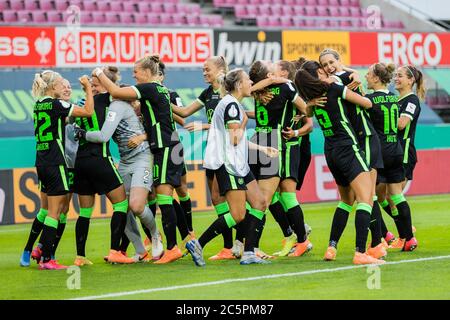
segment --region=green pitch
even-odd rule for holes
[[[225,299],[297,299],[450,299],[450,195],[408,197],[420,247],[415,251],[407,253],[390,250],[386,260],[391,263],[376,269],[352,266],[352,260],[355,234],[353,213],[338,247],[337,261],[325,263],[322,258],[327,246],[330,227],[336,203],[303,205],[306,221],[313,229],[310,239],[315,247],[311,252],[300,258],[278,258],[268,265],[239,266],[239,260],[229,261],[208,262],[205,268],[196,267],[190,256],[169,265],[156,265],[149,263],[130,265],[110,265],[103,262],[103,256],[109,251],[109,220],[92,220],[86,250],[88,258],[94,262],[93,266],[82,267],[80,273],[69,274],[65,271],[39,271],[34,261],[29,268],[19,267],[19,259],[29,232],[30,224],[0,227],[0,266],[1,274],[0,299],[64,299],[93,297],[101,299]],[[71,265],[76,254],[74,237],[75,221],[69,221],[57,252],[57,258],[61,263]],[[282,235],[269,213],[260,247],[268,254],[280,250]],[[215,215],[209,212],[194,214],[194,227],[198,236],[215,219]],[[205,259],[221,250],[223,242],[220,235],[205,247]],[[391,231],[395,230],[392,219],[383,213],[386,223]],[[135,253],[130,245],[129,254]],[[79,285],[80,289],[69,289]],[[79,282],[74,280],[79,274]]]

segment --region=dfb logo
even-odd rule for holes
[[[256,60],[266,60],[275,61],[281,59],[281,32],[262,32],[264,31],[254,32],[231,31],[223,32],[222,31],[215,35],[216,46],[217,50],[216,54],[219,55],[224,56],[230,65],[239,65],[237,66],[249,65]]]

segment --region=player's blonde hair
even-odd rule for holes
[[[139,64],[141,68],[150,70],[151,74],[154,76],[158,75],[160,70],[159,69],[160,58],[159,55],[155,54],[153,55],[149,55],[142,58],[136,61],[135,64]]]
[[[36,99],[43,96],[47,93],[49,89],[51,89],[56,81],[61,78],[60,74],[54,71],[50,70],[46,70],[40,73],[36,73],[34,79],[32,86],[32,94],[35,99]]]
[[[390,83],[392,79],[394,71],[395,71],[395,66],[392,62],[388,64],[379,62],[372,65],[372,69],[374,74],[375,75],[380,79],[381,83],[385,85]]]

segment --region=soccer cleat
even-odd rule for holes
[[[373,248],[369,248],[366,253],[372,257],[376,259],[383,259],[387,256],[387,252],[382,242],[375,247]]]
[[[312,228],[306,223],[304,223],[306,234],[306,235],[308,238],[311,233],[312,231]]]
[[[212,261],[219,260],[225,260],[236,259],[236,258],[233,254],[231,249],[223,248],[220,252],[213,256],[207,259]]]
[[[152,256],[152,260],[158,260],[162,257],[164,253],[164,249],[161,235],[160,235],[158,231],[158,236],[156,237],[152,237],[151,246]]]
[[[83,256],[79,256],[77,255],[75,260],[74,261],[74,265],[78,266],[79,267],[86,265],[93,265],[93,263],[85,257]]]
[[[31,253],[31,257],[34,261],[35,259],[37,264],[38,262],[38,265],[40,261],[42,256],[42,248],[41,250],[42,245],[38,244],[32,251]]]
[[[260,249],[258,248],[254,248],[254,251],[257,257],[258,257],[265,260],[270,259],[274,259],[275,257],[276,256],[269,255],[264,252]]]
[[[282,244],[283,242],[283,247],[281,251],[277,252],[277,254],[274,253],[274,255],[281,256],[287,256],[290,252],[290,251],[295,245],[297,241],[297,237],[295,233],[293,233],[289,236],[284,238]]]
[[[402,249],[404,245],[405,241],[405,239],[398,238],[392,242],[389,246],[389,249]]]
[[[166,250],[163,255],[159,260],[154,262],[156,264],[164,264],[172,262],[177,260],[181,258],[182,257],[182,253],[180,249],[176,246],[175,246],[170,250]]]
[[[57,262],[58,261],[52,260],[47,261],[49,262],[40,262],[39,265],[39,270],[54,270],[67,269],[68,267],[69,266],[62,265]]]
[[[136,253],[132,258],[133,259],[135,263],[144,262],[149,262],[151,261],[150,256],[147,251],[146,253],[140,254]]]
[[[291,253],[287,256],[292,257],[297,257],[301,256],[307,252],[311,251],[313,247],[312,243],[311,243],[308,239],[301,243],[297,243],[295,246],[295,248],[294,252]]]
[[[382,264],[387,263],[383,260],[377,259],[365,253],[355,252],[355,254],[353,260],[353,264],[359,265],[372,264]]]
[[[389,245],[383,238],[382,241],[383,242],[381,242],[384,248],[387,249],[388,249]]]
[[[144,246],[146,251],[150,251],[152,248],[152,242],[147,236],[144,241]]]
[[[387,232],[385,237],[384,239],[389,245],[396,239],[394,234],[390,232]]]
[[[194,262],[197,266],[202,267],[206,265],[206,264],[203,257],[203,249],[198,241],[199,240],[194,239],[186,243],[186,248],[189,252],[191,255]]]
[[[260,264],[268,264],[272,262],[263,259],[259,257],[253,252],[249,251],[245,251],[242,255],[240,262],[241,265]]]
[[[29,267],[30,265],[30,260],[31,252],[29,251],[23,251],[20,261],[20,266],[25,267]]]
[[[135,262],[134,259],[123,255],[120,251],[118,251],[111,249],[108,256],[107,255],[107,260],[109,263],[118,264],[131,264]]]
[[[331,246],[329,246],[326,251],[325,255],[324,256],[324,260],[327,261],[334,261],[336,259],[337,249],[335,247]]]
[[[414,237],[409,240],[410,241],[405,241],[405,243],[402,249],[402,251],[412,251],[417,248],[418,244],[417,239]]]
[[[232,253],[236,258],[240,258],[241,257],[244,250],[244,245],[241,241],[237,240],[235,240],[232,249]]]

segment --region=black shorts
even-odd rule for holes
[[[339,146],[331,148],[325,150],[325,155],[327,164],[335,180],[337,185],[345,187],[349,185],[361,172],[369,172],[369,168],[364,159],[364,153],[360,150],[358,145],[347,145],[345,146]]]
[[[281,152],[279,157],[271,157],[267,156],[264,152],[258,150],[250,149],[248,159],[249,165],[253,175],[258,180],[268,179],[281,176]],[[276,149],[281,150],[281,141],[277,133],[276,129],[267,128],[268,132],[264,131],[256,132],[250,141],[261,146],[272,147]]]
[[[311,162],[312,155],[311,152],[311,146],[309,141],[305,141],[305,143],[302,139],[302,142],[300,146],[300,163],[298,172],[297,185],[295,189],[300,190],[303,184],[305,176]]]
[[[240,177],[229,174],[226,169],[224,164],[220,168],[214,171],[215,173],[219,188],[220,195],[223,196],[229,191],[234,190],[247,190],[247,184],[251,182],[255,179],[251,171],[244,177]]]
[[[292,179],[298,182],[299,171],[301,159],[300,144],[299,142],[289,143],[287,141],[285,149],[282,150],[281,155],[281,161],[282,167],[280,176],[282,180],[288,179]]]
[[[378,170],[384,167],[383,161],[383,157],[379,138],[377,134],[369,136],[366,136],[364,140],[360,141],[359,142],[360,147],[362,151],[363,151],[365,155],[365,159],[366,163],[370,168]]]
[[[44,192],[49,196],[55,196],[64,195],[70,192],[69,189],[69,176],[67,167],[64,165],[57,166],[40,166],[36,167],[38,178],[40,191]]]
[[[68,172],[68,179],[69,191],[70,193],[74,193],[74,185],[75,173],[75,169],[73,168],[67,168]]]
[[[417,162],[409,162],[407,163],[403,163],[403,166],[405,174],[406,179],[411,181],[412,179],[413,181],[413,172],[415,168]]]
[[[181,143],[177,143],[176,145],[151,150],[154,156],[153,175],[153,184],[156,186],[163,184],[169,184],[175,188],[181,186],[181,178],[183,174],[183,169],[185,169],[183,154],[183,149]]]
[[[214,179],[215,171],[216,170],[213,170],[205,168],[206,177],[210,180],[213,180]]]
[[[383,159],[384,163],[384,168],[378,170],[377,179],[377,183],[398,183],[404,181],[405,177],[405,171],[403,165],[403,155],[400,154],[396,156],[387,154]]]
[[[108,157],[81,157],[76,159],[75,166],[74,186],[73,188],[74,192],[80,195],[106,194],[122,185],[123,181],[110,156]]]

